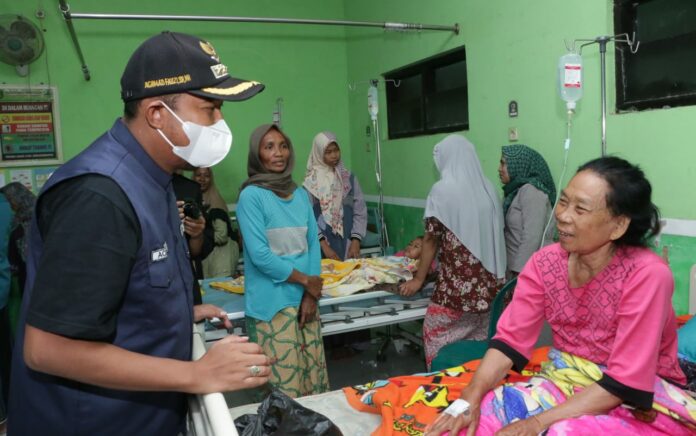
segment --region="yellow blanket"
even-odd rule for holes
[[[324,280],[322,294],[332,297],[345,296],[367,289],[379,284],[392,284],[412,279],[413,260],[403,257],[388,256],[384,257],[353,259],[342,262],[326,259],[322,259],[322,271],[321,276]]]
[[[347,260],[342,262],[329,259],[321,259],[321,276],[324,280],[322,294],[333,297],[349,295],[372,287],[379,284],[391,284],[411,279],[415,261],[404,257],[385,257],[354,259]],[[222,280],[208,283],[211,288],[237,294],[244,294],[244,275],[234,279]]]
[[[244,294],[244,276],[240,276],[240,277],[223,281],[210,282],[209,284],[211,288],[228,292],[238,294]]]

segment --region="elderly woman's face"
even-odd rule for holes
[[[211,180],[210,169],[208,168],[197,168],[193,174],[193,178],[200,186],[202,192],[206,192],[209,189]]]
[[[283,135],[275,129],[271,129],[262,138],[259,148],[259,159],[266,170],[275,173],[282,173],[287,166],[290,155],[290,150]]]
[[[613,216],[606,203],[606,199],[609,187],[605,180],[594,172],[585,170],[578,173],[571,179],[567,186],[562,192],[555,210],[560,243],[563,249],[571,253],[589,254],[614,241],[622,236],[628,225],[627,218],[622,216]]]

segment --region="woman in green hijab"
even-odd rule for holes
[[[520,272],[529,258],[542,244],[542,238],[550,240],[547,235],[543,235],[544,229],[551,214],[553,204],[555,200],[556,190],[548,165],[542,156],[536,151],[524,145],[517,144],[502,146],[502,153],[499,170],[500,179],[503,184],[504,197],[503,206],[503,212],[505,219],[505,237],[507,257],[507,268],[506,277],[509,281]]]

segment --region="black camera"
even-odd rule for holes
[[[194,202],[190,201],[186,201],[183,206],[183,211],[184,215],[193,219],[198,219],[201,215],[201,211],[197,204]]]

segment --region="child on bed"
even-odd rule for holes
[[[394,256],[399,257],[404,257],[413,260],[412,264],[413,268],[412,273],[415,275],[419,265],[418,265],[421,252],[422,248],[423,239],[423,235],[419,235],[411,241],[409,243],[404,249],[394,254]],[[437,268],[437,261],[433,260],[431,264],[430,269],[428,275],[434,274]]]
[[[394,256],[401,257],[405,257],[416,260],[419,259],[422,248],[423,235],[419,235],[411,241],[409,243],[406,248],[394,254]]]

